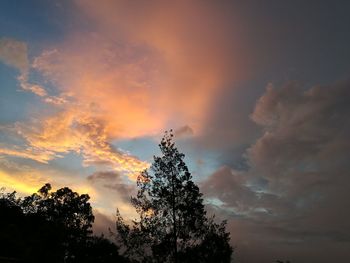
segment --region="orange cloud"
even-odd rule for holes
[[[53,152],[42,150],[30,148],[24,149],[25,150],[18,149],[0,148],[0,154],[3,155],[7,155],[31,159],[42,163],[46,163],[50,160],[52,159]]]
[[[17,178],[12,175],[10,175],[0,170],[0,185],[6,189],[6,191],[11,191],[15,190],[22,194],[31,194],[36,192],[42,185],[43,184],[38,184],[38,182],[32,178],[30,178],[27,175],[23,181],[23,178]]]
[[[41,97],[45,97],[48,95],[46,90],[41,86],[37,84],[32,84],[28,82],[28,72],[22,72],[20,76],[18,78],[21,88],[26,91],[29,91]]]
[[[84,165],[97,165],[102,164],[111,167],[117,171],[124,172],[132,175],[149,167],[148,164],[136,158],[113,147],[108,141],[108,135],[104,123],[96,118],[92,117],[92,113],[83,113],[80,108],[79,110],[70,109],[52,117],[41,119],[38,123],[20,124],[16,124],[16,131],[27,141],[28,149],[40,153],[46,153],[46,155],[36,155],[32,152],[28,152],[28,150],[18,151],[12,151],[4,149],[0,149],[0,153],[33,159],[42,162],[46,162],[52,159],[61,157],[61,154],[71,152],[81,153],[84,158]]]
[[[4,187],[6,192],[13,191],[17,191],[21,195],[28,195],[37,192],[38,189],[46,183],[49,182],[55,187],[60,187],[66,184],[63,183],[65,175],[57,172],[48,170],[42,171],[33,167],[29,165],[24,165],[20,163],[9,160],[5,158],[0,158],[0,188]],[[75,184],[76,186],[80,186],[82,184],[76,181]],[[76,179],[72,178],[70,179],[74,181]]]
[[[15,163],[9,163],[10,165],[4,163],[4,160],[0,159],[0,188],[5,188],[6,192],[14,191],[18,192],[22,196],[29,195],[38,191],[45,183],[50,182],[55,190],[56,189],[69,185],[69,186],[73,185],[72,189],[80,193],[87,193],[91,196],[91,201],[98,204],[103,202],[100,201],[100,196],[97,189],[78,178],[73,178],[70,176],[63,173],[58,173],[54,171],[46,170],[45,172],[34,168],[34,167],[19,165]],[[112,209],[115,207],[110,207],[108,208]]]
[[[101,114],[100,118],[104,120],[108,135],[115,138],[126,138],[157,134],[166,129],[188,125],[193,128],[195,133],[199,133],[211,108],[213,99],[224,83],[228,68],[233,72],[224,53],[224,35],[217,10],[213,15],[213,10],[208,6],[191,3],[186,4],[180,1],[175,3],[152,2],[133,4],[128,1],[77,1],[78,10],[85,14],[93,29],[87,33],[73,32],[66,38],[65,42],[48,49],[35,59],[33,66],[50,80],[63,92],[69,92],[79,102],[86,105],[94,105],[99,108]]]
[[[25,44],[20,44],[22,52],[22,61],[5,62],[18,68],[21,73],[18,78],[21,88],[40,96],[42,101],[52,106],[50,113],[40,112],[40,116],[32,116],[35,120],[14,124],[13,133],[23,138],[25,142],[21,147],[1,146],[0,155],[6,155],[32,159],[50,166],[50,161],[70,152],[82,155],[84,166],[95,166],[98,170],[117,171],[134,179],[136,174],[150,165],[113,146],[111,142],[120,139],[157,135],[165,130],[172,128],[177,131],[177,136],[200,133],[212,109],[215,97],[235,71],[232,56],[228,56],[226,33],[222,24],[220,10],[212,9],[210,2],[182,1],[152,1],[142,2],[120,1],[88,1],[76,1],[77,9],[87,22],[88,27],[81,31],[81,27],[72,29],[62,42],[49,46],[39,55],[29,61]],[[54,186],[73,185],[81,192],[88,192],[93,195],[92,202],[102,211],[107,214],[117,206],[125,216],[132,218],[135,212],[125,198],[128,193],[115,189],[106,188],[104,184],[88,183],[81,177],[74,177],[60,173],[36,171],[38,178],[30,181],[31,175],[23,173],[13,174],[1,170],[0,183],[6,186],[12,185],[27,193],[36,191],[46,181],[52,182]],[[32,85],[30,77],[33,69],[42,75],[51,84],[49,89],[44,88],[47,82]]]
[[[106,165],[116,170],[132,175],[148,167],[148,164],[112,146],[111,140],[153,135],[158,134],[169,128],[190,127],[194,134],[200,133],[211,109],[213,100],[224,85],[227,78],[228,67],[233,72],[231,57],[227,59],[225,33],[219,10],[211,8],[211,3],[201,4],[197,2],[168,2],[156,1],[133,3],[129,1],[76,1],[78,9],[85,17],[89,23],[89,28],[83,32],[73,29],[63,42],[49,47],[36,57],[28,68],[38,70],[56,89],[57,96],[50,96],[43,86],[28,84],[26,72],[19,79],[23,89],[29,90],[41,97],[43,101],[52,105],[59,114],[48,116],[41,116],[33,123],[16,124],[16,131],[27,141],[26,148],[13,150],[3,149],[3,154],[19,156],[44,162],[61,157],[63,153],[72,152],[80,153],[83,157],[85,165]],[[37,157],[36,152],[41,152],[45,155]]]

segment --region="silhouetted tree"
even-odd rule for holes
[[[124,254],[133,260],[141,262],[230,262],[232,248],[229,244],[229,234],[225,230],[225,222],[215,224],[213,218],[208,219],[204,208],[202,196],[197,185],[192,181],[192,177],[184,161],[184,154],[179,152],[174,143],[172,132],[166,133],[159,145],[162,155],[158,157],[154,157],[154,161],[149,171],[145,170],[137,178],[138,195],[130,199],[141,219],[133,222],[131,226],[127,225],[118,211],[116,225],[118,241],[122,244],[125,250]]]
[[[119,254],[118,247],[113,243],[109,240],[102,236],[91,236],[88,240],[84,249],[83,257],[80,258],[78,262],[91,263],[125,263],[130,262]]]
[[[64,251],[60,244],[60,240],[57,238],[60,232],[54,225],[43,217],[35,213],[25,214],[21,206],[22,200],[16,197],[16,193],[12,191],[12,193],[0,195],[0,257],[14,258],[22,262],[38,262],[43,261],[58,262],[62,262]],[[60,255],[62,255],[61,260],[60,259]]]
[[[3,257],[10,258],[16,255],[17,250],[16,247],[17,244],[20,245],[16,240],[21,237],[19,232],[16,226],[23,224],[23,214],[21,209],[18,203],[15,192],[10,193],[6,193],[0,192],[0,256]]]
[[[21,203],[24,213],[39,216],[45,219],[52,224],[55,228],[60,230],[56,238],[62,241],[59,243],[63,246],[64,252],[64,261],[69,262],[73,261],[77,258],[81,257],[81,253],[89,237],[92,233],[91,227],[94,220],[90,203],[88,202],[90,197],[86,194],[80,195],[67,187],[61,188],[54,192],[51,191],[51,184],[45,184],[38,192],[27,197],[25,197]]]
[[[65,262],[80,263],[99,262],[103,263],[116,262],[128,262],[126,259],[119,255],[117,246],[102,236],[98,237],[92,235],[91,229],[94,218],[89,200],[89,196],[85,194],[80,195],[67,187],[59,189],[55,192],[51,191],[51,184],[45,184],[38,192],[22,199],[17,197],[15,192],[5,194],[0,192],[0,258],[5,258],[8,262],[11,258],[17,262],[57,262],[61,263]]]

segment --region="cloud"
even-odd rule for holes
[[[121,176],[120,174],[113,171],[103,171],[105,172],[99,172],[93,173],[93,174],[88,176],[87,179],[88,180],[92,182],[105,181],[109,182],[112,181],[119,181]]]
[[[226,29],[222,25],[220,10],[212,9],[210,3],[187,3],[177,2],[165,4],[161,2],[143,3],[134,4],[122,1],[76,1],[77,8],[89,23],[91,30],[83,33],[73,29],[63,43],[58,43],[43,51],[33,62],[33,67],[55,85],[60,92],[68,92],[78,101],[83,104],[93,103],[99,106],[112,137],[127,138],[155,135],[164,130],[189,125],[194,132],[200,132],[208,113],[213,105],[211,104],[215,95],[223,89],[223,82],[232,78],[233,60],[224,53],[227,48]],[[230,67],[230,75],[226,72]]]
[[[184,126],[183,126],[175,130],[174,135],[177,137],[181,137],[192,136],[194,134],[193,130],[190,126],[186,125]]]
[[[107,218],[108,218],[107,222],[111,222],[112,216],[115,216],[115,212],[117,207],[121,213],[129,220],[137,217],[137,213],[131,203],[131,196],[135,196],[137,193],[135,182],[131,182],[124,177],[121,173],[111,170],[104,170],[100,171],[97,171],[87,177],[86,180],[91,187],[104,198],[98,200],[94,203],[94,207],[98,207],[98,213],[102,219],[103,219],[101,223],[95,222],[94,231],[100,231],[104,228],[104,233],[110,225],[112,224],[104,225]],[[114,226],[110,229],[114,232]]]
[[[254,203],[258,200],[256,193],[250,189],[245,185],[245,178],[237,172],[233,171],[228,167],[222,167],[209,177],[203,184],[201,188],[206,194],[206,196],[219,199],[221,204],[219,205],[224,208],[227,206],[228,209],[235,207],[235,211],[234,212],[238,214],[241,212],[247,212],[251,207],[257,205]]]
[[[6,188],[6,191],[17,191],[20,196],[29,195],[36,192],[42,186],[46,183],[51,183],[55,189],[66,186],[69,181],[69,185],[73,185],[73,189],[81,193],[89,193],[93,201],[98,200],[98,193],[90,186],[85,182],[80,181],[78,177],[73,177],[68,173],[64,171],[58,171],[45,165],[37,166],[30,162],[26,162],[15,157],[11,157],[9,158],[0,156],[0,188],[2,187]]]
[[[61,105],[67,102],[66,98],[62,96],[50,96],[46,90],[43,86],[29,81],[29,76],[32,66],[28,57],[28,48],[26,43],[15,39],[7,38],[0,38],[0,61],[19,70],[19,74],[17,79],[22,90],[31,92],[36,95],[43,98],[43,101],[49,104],[57,105]]]
[[[37,161],[37,162],[46,163],[50,160],[52,159],[52,155],[55,154],[51,151],[46,151],[42,149],[33,148],[29,147],[30,148],[22,149],[14,149],[4,148],[0,148],[0,155],[5,155],[14,156],[18,157],[31,159]]]
[[[0,158],[0,188],[4,187],[8,191],[16,191],[22,195],[26,195],[31,194],[35,192],[46,182],[44,177],[39,173],[27,165],[20,164],[16,162],[11,161],[4,158]]]
[[[247,170],[238,172],[226,167],[220,169],[205,181],[202,189],[209,200],[219,199],[221,210],[216,210],[221,216],[231,218],[229,226],[234,244],[238,244],[238,257],[249,262],[271,262],[271,254],[289,260],[303,262],[303,257],[310,261],[325,262],[333,261],[333,254],[346,255],[344,248],[350,243],[350,215],[345,208],[349,206],[348,189],[350,185],[349,168],[350,144],[348,138],[350,131],[350,122],[348,117],[350,112],[350,81],[345,81],[330,85],[318,86],[306,89],[295,83],[288,83],[278,89],[269,84],[264,95],[258,100],[251,116],[252,120],[262,127],[262,134],[246,152],[246,156],[249,166]],[[259,244],[264,244],[263,250],[258,249]],[[315,244],[305,249],[306,244]],[[248,253],[253,250],[255,255]]]
[[[46,103],[51,104],[57,106],[62,105],[68,103],[68,100],[63,96],[49,96],[44,99],[44,100]]]
[[[22,73],[18,78],[21,88],[26,91],[29,91],[40,97],[45,97],[48,95],[47,92],[44,87],[41,86],[37,84],[32,84],[28,82],[28,72],[26,71],[27,72],[22,72]]]
[[[134,176],[139,172],[147,168],[148,164],[122,151],[117,149],[108,142],[108,136],[104,122],[97,118],[93,118],[90,113],[84,114],[80,109],[76,111],[72,109],[69,111],[64,111],[56,115],[30,123],[17,123],[13,130],[26,141],[26,148],[13,150],[2,148],[0,153],[10,155],[27,158],[46,163],[53,159],[62,157],[63,153],[74,152],[83,156],[85,165],[99,165],[111,167],[117,171],[126,173],[130,176]]]
[[[126,182],[123,178],[121,174],[114,171],[99,171],[87,177],[87,180],[91,182],[91,183],[95,185],[99,185],[106,189],[111,190],[114,192],[118,193],[119,197],[123,199],[125,203],[126,202],[130,202],[130,196],[136,194],[136,188],[134,183],[130,184],[130,182]]]
[[[93,231],[95,235],[99,235],[103,234],[106,238],[110,238],[110,234],[109,229],[113,231],[115,227],[115,219],[111,217],[106,216],[105,214],[96,209],[94,209],[93,212],[95,219],[93,225]]]
[[[20,71],[20,75],[19,75],[18,79],[23,90],[30,91],[39,96],[46,96],[47,94],[44,88],[39,85],[33,84],[28,83],[28,77],[30,66],[27,50],[27,44],[24,42],[9,38],[0,38],[0,60],[6,64],[15,68]]]
[[[350,124],[347,119],[347,115],[350,110],[348,102],[349,92],[349,82],[344,82],[326,86],[317,86],[305,91],[294,84],[289,84],[280,89],[275,89],[270,86],[264,95],[260,98],[252,115],[252,119],[257,123],[262,126],[264,130],[264,134],[248,151],[249,158],[252,164],[260,169],[264,168],[265,176],[273,176],[273,171],[287,173],[291,173],[301,171],[307,171],[328,170],[333,167],[334,163],[342,164],[336,168],[342,168],[345,164],[344,157],[349,149],[349,144],[346,135],[350,128]],[[285,167],[290,167],[286,171]]]
[[[51,105],[50,114],[41,113],[33,116],[34,120],[15,124],[14,136],[19,136],[26,142],[20,147],[2,146],[2,154],[28,158],[44,163],[61,157],[70,152],[81,154],[84,165],[107,168],[133,176],[149,165],[113,146],[111,142],[143,136],[154,136],[165,130],[175,127],[183,127],[177,132],[184,134],[199,133],[210,110],[213,97],[223,88],[223,82],[232,77],[233,64],[225,51],[230,45],[225,37],[227,32],[220,21],[221,11],[212,9],[209,3],[198,5],[198,3],[183,4],[141,3],[136,6],[127,2],[106,1],[99,3],[92,1],[76,1],[77,12],[86,19],[88,26],[87,31],[72,27],[61,43],[53,43],[29,62],[25,43],[20,44],[25,48],[22,52],[27,61],[25,67],[21,67],[18,79],[22,89],[30,91],[41,97],[43,102]],[[35,72],[43,77],[45,86],[49,84],[50,90],[39,84],[31,84],[31,73]],[[196,10],[194,17],[192,10]]]
[[[23,72],[27,72],[29,68],[29,63],[27,55],[27,47],[26,43],[14,39],[8,38],[0,38],[0,60],[10,66],[14,67],[20,71]]]

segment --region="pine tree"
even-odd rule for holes
[[[184,161],[185,154],[179,152],[173,141],[173,135],[171,131],[166,133],[159,145],[162,156],[154,157],[154,161],[149,171],[145,170],[138,177],[137,182],[138,192],[136,197],[132,197],[131,201],[141,219],[135,222],[130,226],[125,223],[118,211],[116,224],[119,240],[125,248],[125,255],[138,262],[194,262],[209,262],[215,256],[217,262],[229,262],[233,251],[229,243],[229,233],[225,233],[225,222],[219,225],[207,218],[202,196],[197,185],[192,181],[192,177]]]

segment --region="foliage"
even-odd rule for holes
[[[89,196],[85,194],[80,195],[66,187],[59,189],[55,192],[51,191],[51,184],[45,184],[38,192],[23,198],[17,198],[15,192],[9,193],[0,193],[0,258],[14,259],[21,262],[70,262],[74,263],[83,262],[128,262],[119,255],[118,247],[103,237],[92,236],[91,228],[94,218],[89,200]]]
[[[0,259],[18,262],[51,262],[56,263],[67,262],[71,263],[90,262],[184,262],[197,262],[201,263],[214,262],[229,262],[233,251],[229,243],[229,234],[225,229],[225,221],[218,224],[214,221],[214,217],[208,219],[203,203],[203,198],[197,185],[192,181],[192,177],[184,161],[184,154],[180,153],[173,142],[173,136],[171,132],[166,134],[159,145],[162,155],[154,158],[154,162],[149,171],[145,170],[137,178],[138,194],[130,200],[141,218],[129,224],[125,222],[121,215],[117,212],[116,228],[118,233],[117,237],[121,249],[103,236],[92,236],[92,225],[94,218],[87,194],[79,194],[66,187],[53,191],[50,184],[45,184],[38,192],[23,198],[17,198],[16,192],[6,193],[0,190]]]
[[[132,203],[140,217],[139,221],[133,221],[131,225],[127,225],[118,211],[116,225],[118,242],[124,247],[124,255],[136,262],[214,262],[230,262],[232,251],[229,241],[229,233],[225,232],[225,222],[218,225],[214,222],[213,218],[207,219],[202,196],[197,185],[192,181],[192,177],[184,161],[185,154],[179,152],[173,141],[173,134],[171,132],[165,134],[159,145],[162,155],[158,157],[154,157],[154,161],[149,171],[145,170],[138,176],[137,183],[138,191],[137,196],[131,199]]]

